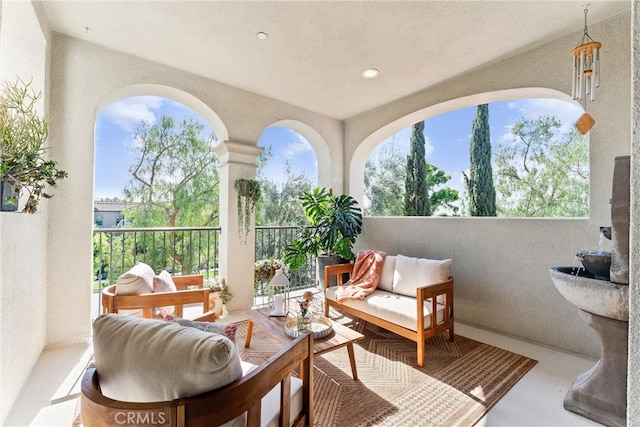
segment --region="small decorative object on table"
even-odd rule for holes
[[[300,310],[297,317],[297,327],[298,331],[311,331],[311,303],[313,300],[313,293],[310,291],[306,291],[303,295],[303,299],[299,301]]]
[[[285,331],[287,335],[295,338],[307,332],[312,332],[314,335],[314,339],[319,339],[328,336],[332,331],[331,321],[327,318],[323,316],[312,316],[311,304],[314,298],[312,291],[306,291],[303,295],[303,299],[298,301],[299,309],[297,316],[287,319],[285,323]]]
[[[273,277],[268,284],[268,294],[269,316],[278,316],[282,317],[287,315],[288,310],[289,288],[289,282],[287,277],[283,273],[282,269],[277,269]]]

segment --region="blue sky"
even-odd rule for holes
[[[124,99],[107,106],[98,117],[95,130],[96,154],[94,190],[94,197],[121,197],[123,188],[129,179],[128,170],[134,159],[131,148],[135,146],[134,132],[142,120],[154,123],[163,115],[171,115],[178,123],[185,119],[193,118],[203,122],[205,126],[203,134],[208,135],[212,130],[200,117],[187,107],[171,100],[157,97],[145,96]],[[462,172],[469,169],[469,144],[476,107],[470,107],[430,118],[425,123],[426,156],[428,161],[453,177],[447,185],[462,191]],[[493,147],[511,142],[510,128],[521,116],[532,120],[544,114],[557,116],[563,124],[562,132],[569,130],[582,113],[580,107],[565,102],[549,99],[521,99],[513,101],[505,101],[490,104],[489,113],[491,139]],[[273,156],[263,170],[268,178],[277,182],[283,178],[285,161],[290,161],[294,172],[303,172],[317,183],[317,161],[311,146],[297,133],[287,128],[274,127],[265,129],[258,142],[261,147],[272,146]],[[404,151],[408,152],[411,131],[410,126],[396,134]]]

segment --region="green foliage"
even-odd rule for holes
[[[445,184],[451,179],[451,175],[446,175],[445,172],[432,165],[427,162],[426,165],[428,188],[432,189],[429,199],[430,211],[435,214],[440,210],[450,211],[453,215],[457,215],[459,208],[453,204],[460,199],[458,191],[449,187],[445,187],[434,190],[438,187]]]
[[[45,145],[48,135],[48,124],[46,119],[40,117],[34,107],[43,94],[30,88],[31,81],[25,82],[19,78],[14,82],[4,82],[2,91],[0,95],[0,180],[14,189],[14,197],[7,202],[17,204],[20,192],[24,190],[28,192],[28,197],[22,212],[34,214],[36,212],[41,198],[52,198],[51,194],[46,192],[47,187],[57,188],[57,181],[68,177],[67,172],[58,169],[56,161],[44,158],[47,150]]]
[[[362,213],[355,199],[347,195],[335,196],[328,188],[317,188],[312,191],[304,191],[300,198],[305,215],[311,227],[301,228],[299,236],[285,247],[283,260],[293,269],[297,269],[307,261],[307,257],[312,256],[316,257],[321,254],[332,255],[338,255],[347,260],[356,259],[352,249],[356,239],[362,230]]]
[[[488,104],[482,104],[477,106],[476,114],[472,128],[472,134],[470,146],[470,176],[464,175],[469,197],[469,208],[471,216],[496,216],[496,193],[493,182],[492,159],[491,151]]]
[[[215,140],[214,134],[203,140],[200,135],[203,125],[192,120],[185,121],[177,128],[172,117],[162,116],[159,123],[152,125],[143,121],[135,133],[136,162],[129,168],[132,178],[123,190],[127,200],[136,206],[126,213],[133,227],[171,226],[218,226],[219,182],[217,167],[217,158],[211,150]]]
[[[259,179],[262,190],[262,196],[257,209],[256,218],[256,224],[266,226],[302,226],[307,222],[303,212],[300,208],[300,197],[304,190],[312,186],[312,181],[303,173],[296,173],[292,171],[291,164],[287,161],[285,164],[285,175],[284,180],[281,185],[260,176],[260,167],[258,170]]]
[[[407,162],[405,180],[404,213],[407,216],[431,216],[429,200],[429,189],[427,185],[426,172],[425,146],[424,129],[424,120],[412,125],[412,134],[410,140],[410,152],[407,158]]]
[[[406,171],[404,162],[406,158],[400,150],[397,136],[395,136],[388,142],[383,144],[377,157],[373,159],[369,159],[366,164],[364,177],[365,187],[365,195],[369,201],[369,205],[365,210],[365,214],[373,216],[402,216],[404,213],[404,190],[403,181],[399,178],[404,176]]]
[[[391,139],[383,144],[377,156],[368,160],[365,169],[365,195],[370,202],[364,213],[373,216],[404,216],[404,199],[405,189],[402,182],[399,178],[404,177],[406,172],[405,157],[400,149],[398,139],[396,135]],[[446,212],[456,215],[459,208],[454,204],[459,198],[458,191],[448,187],[439,188],[450,180],[451,176],[425,161],[427,187],[432,190],[428,199],[430,213]]]
[[[496,188],[498,192],[498,203],[501,215],[525,217],[585,217],[589,215],[589,146],[587,137],[573,130],[563,135],[558,135],[561,124],[556,117],[544,116],[534,120],[527,120],[523,117],[512,127],[513,144],[499,148],[495,159],[497,168],[496,179]]]
[[[216,155],[211,151],[216,138],[213,134],[204,139],[200,137],[203,128],[202,124],[191,120],[183,121],[178,128],[171,117],[162,116],[159,122],[153,125],[142,121],[135,133],[135,143],[136,160],[129,170],[132,177],[124,189],[124,194],[133,207],[124,213],[133,227],[151,227],[212,226],[218,225],[219,181]],[[191,252],[183,240],[183,235],[178,231],[167,232],[164,238],[171,242],[171,249],[167,252],[155,250],[153,242],[139,242],[138,245],[146,250],[145,256],[149,263],[162,267],[178,263],[180,271],[192,271],[194,260],[189,259]],[[200,246],[206,243],[198,242]]]

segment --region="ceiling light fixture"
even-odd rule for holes
[[[369,69],[365,69],[361,74],[362,74],[362,77],[370,79],[373,78],[377,77],[379,74],[379,70],[378,70],[374,68],[367,68]]]
[[[595,41],[589,36],[587,28],[587,23],[588,3],[584,7],[584,33],[579,45],[571,52],[572,58],[572,98],[582,100],[586,95],[590,95],[591,102],[595,100],[595,88],[599,87],[600,81],[600,53],[601,43]]]
[[[262,40],[266,40],[268,37],[268,35],[264,32],[258,32],[256,35],[258,39]]]

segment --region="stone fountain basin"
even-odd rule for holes
[[[574,267],[551,267],[550,272],[553,283],[564,298],[579,308],[593,314],[616,320],[629,321],[629,285],[620,284],[588,277],[582,269],[580,274],[571,274],[578,270]]]

